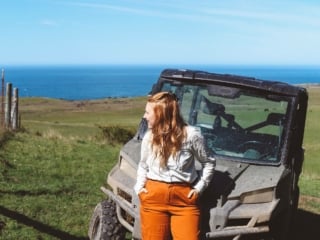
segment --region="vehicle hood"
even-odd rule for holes
[[[285,168],[283,165],[275,166],[256,165],[245,163],[226,161],[222,162],[218,161],[217,162],[216,170],[210,187],[214,194],[219,196],[223,195],[228,196],[228,198],[240,197],[242,193],[254,191],[267,188],[275,187],[283,175]]]
[[[214,196],[218,198],[222,195],[227,196],[230,198],[239,197],[244,193],[272,187],[275,187],[283,175],[285,171],[284,165],[275,166],[265,165],[260,165],[238,162],[228,160],[216,159],[216,169],[212,180],[206,192],[211,196]],[[140,152],[141,142],[137,140],[131,140],[121,150],[122,155],[128,156],[127,158],[136,169],[140,158]],[[201,170],[201,164],[197,161],[197,169]]]

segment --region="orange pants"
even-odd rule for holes
[[[145,187],[148,191],[148,193],[141,192],[139,195],[140,201],[141,232],[143,240],[168,240],[172,239],[177,240],[198,240],[200,235],[200,211],[197,203],[198,199],[198,195],[194,193],[190,200],[187,196],[192,187],[188,184],[174,183],[166,183],[152,180],[148,180]]]

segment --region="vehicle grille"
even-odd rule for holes
[[[122,198],[131,204],[132,202],[132,196],[127,193],[124,191],[118,188],[117,190],[117,194]],[[121,214],[122,218],[126,220],[126,222],[127,222],[133,226],[134,222],[134,217],[133,217],[129,214],[123,209],[121,209]]]
[[[128,193],[124,191],[119,188],[117,190],[117,195],[118,195],[127,201],[127,202],[132,203],[132,196],[128,194]]]
[[[247,226],[250,220],[250,218],[242,218],[240,219],[229,219],[227,223],[227,226],[225,227],[240,227],[240,226],[242,227]]]

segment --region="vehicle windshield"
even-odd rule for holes
[[[286,114],[289,102],[274,95],[267,95],[257,91],[220,86],[210,85],[175,85],[169,82],[165,82],[162,86],[162,91],[169,91],[176,94],[179,100],[183,117],[188,124],[199,127],[206,141],[208,148],[214,155],[223,157],[227,159],[249,162],[254,162],[260,164],[274,164],[280,161],[280,149],[282,145],[282,137],[284,125],[286,122]]]

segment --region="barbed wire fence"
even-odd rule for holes
[[[5,74],[4,69],[2,69],[1,80],[1,126],[3,129],[10,130],[16,130],[20,128],[19,102],[19,93],[18,88],[14,88],[12,87],[12,83],[5,83]]]

